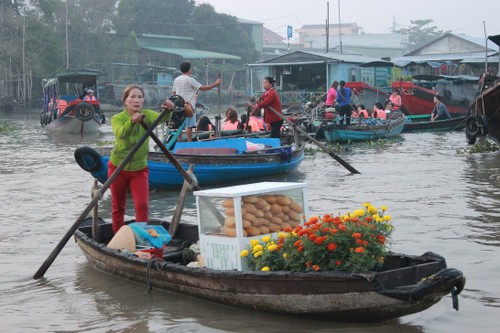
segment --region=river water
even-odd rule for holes
[[[457,154],[457,149],[466,147],[465,133],[408,133],[391,142],[353,145],[337,154],[362,173],[354,176],[328,155],[320,152],[308,152],[297,173],[285,180],[308,183],[309,210],[314,214],[335,213],[351,211],[368,201],[378,206],[387,205],[395,225],[391,250],[415,255],[433,251],[445,257],[449,266],[463,271],[467,279],[465,289],[459,297],[460,311],[454,311],[450,295],[426,311],[394,320],[373,324],[341,323],[307,320],[228,307],[177,294],[155,290],[149,295],[145,286],[111,276],[92,269],[72,238],[66,245],[42,279],[35,280],[31,278],[90,201],[91,176],[79,168],[72,155],[76,147],[113,139],[109,124],[104,125],[100,134],[86,138],[50,135],[40,126],[37,111],[2,114],[0,119],[14,128],[11,132],[0,133],[1,158],[0,163],[0,311],[2,319],[0,331],[11,332],[371,332],[498,332],[500,309],[500,153]],[[178,194],[173,191],[159,191],[151,194],[151,217],[169,219]],[[189,196],[183,219],[196,224],[194,196]],[[110,198],[107,192],[99,207],[102,216],[110,216]],[[133,211],[127,211],[128,217],[133,218]]]

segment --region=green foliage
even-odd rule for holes
[[[482,143],[477,143],[469,147],[458,149],[457,150],[457,154],[474,154],[479,153],[494,152],[499,150],[499,146],[496,144],[486,140]]]
[[[434,21],[431,19],[425,19],[423,20],[414,20],[410,21],[412,25],[408,27],[398,29],[393,31],[393,32],[405,34],[409,35],[409,46],[410,50],[413,50],[428,43],[433,40],[451,31],[447,31],[437,30],[437,26],[428,26]]]
[[[8,123],[2,120],[0,120],[0,133],[3,133],[10,132],[14,129],[12,127],[8,125]]]

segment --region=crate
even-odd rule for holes
[[[274,236],[283,229],[303,224],[308,213],[307,208],[307,200],[306,185],[302,183],[278,182],[263,182],[199,191],[195,191],[197,207],[197,215],[201,254],[207,267],[222,270],[235,270],[243,271],[247,269],[245,260],[240,257],[240,252],[248,247],[252,239],[260,239],[266,235]]]

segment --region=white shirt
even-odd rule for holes
[[[176,94],[182,96],[185,101],[190,103],[194,107],[196,104],[196,94],[199,88],[203,85],[197,81],[193,78],[187,75],[183,74],[175,79],[173,83],[173,91]]]

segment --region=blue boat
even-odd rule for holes
[[[336,121],[329,122],[323,124],[324,132],[326,141],[330,143],[341,142],[367,141],[383,139],[393,137],[399,135],[403,130],[405,123],[405,116],[399,112],[392,112],[395,113],[386,119],[375,119],[369,118],[367,119],[351,118],[351,125],[341,125]]]
[[[247,183],[262,179],[290,174],[297,170],[304,157],[304,143],[282,145],[279,138],[220,138],[208,141],[190,142],[177,142],[171,152],[184,169],[188,170],[190,163],[194,166],[193,172],[199,186],[224,184]],[[151,151],[148,156],[149,184],[151,189],[177,189],[183,186],[184,178],[162,152]],[[107,179],[107,167],[112,147],[95,148],[81,147],[75,150],[75,158],[80,167],[89,172],[103,184]]]

